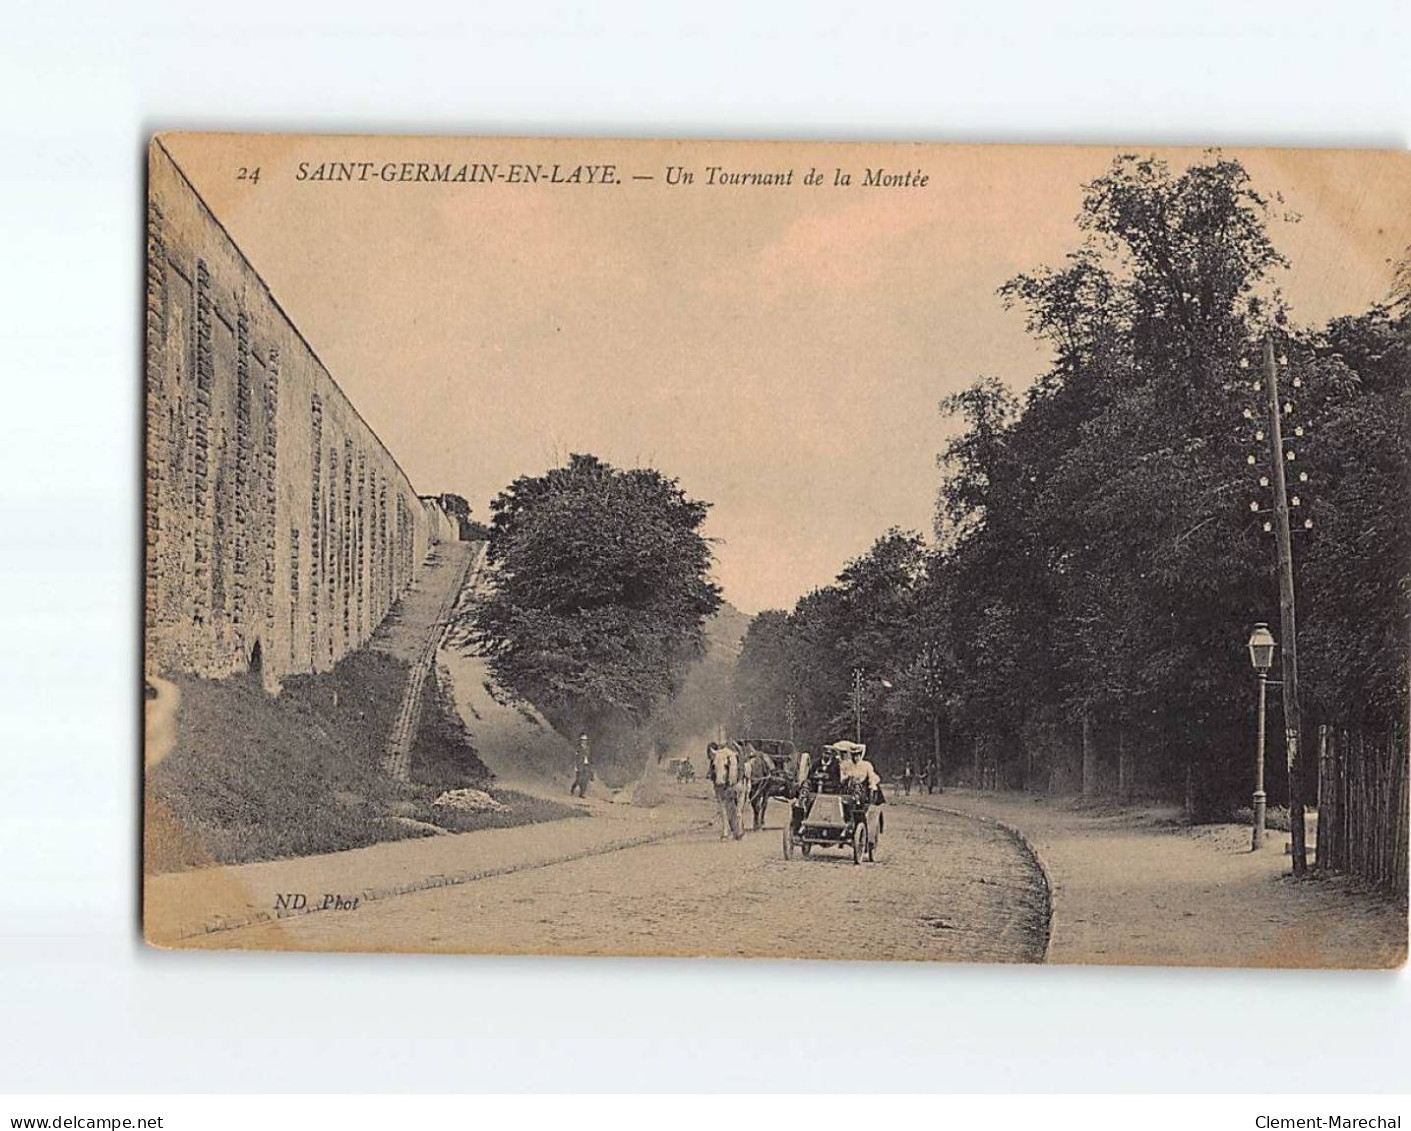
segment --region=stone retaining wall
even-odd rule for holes
[[[361,417],[158,140],[150,146],[147,245],[145,625],[148,673],[188,672],[219,679],[257,664],[271,689],[286,674],[325,670],[368,638],[416,574],[432,543],[454,525],[425,506],[394,458]]]

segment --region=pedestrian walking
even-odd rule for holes
[[[573,783],[570,788],[570,794],[585,798],[588,785],[594,776],[590,759],[588,734],[584,733],[580,737],[575,762]]]

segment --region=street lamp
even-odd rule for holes
[[[1259,685],[1258,698],[1255,790],[1253,796],[1253,819],[1252,850],[1258,850],[1263,844],[1265,829],[1267,798],[1264,787],[1267,685],[1275,647],[1275,640],[1266,623],[1260,622],[1253,627],[1247,645],[1251,662],[1258,676]]]

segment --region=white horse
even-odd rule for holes
[[[711,742],[707,749],[709,776],[713,784],[721,816],[720,838],[725,839],[727,835],[733,835],[736,840],[743,837],[742,811],[749,798],[749,781],[745,764],[738,749],[734,745]]]

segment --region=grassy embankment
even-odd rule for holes
[[[421,725],[412,751],[412,782],[392,782],[382,770],[383,749],[406,684],[407,665],[385,654],[362,650],[347,657],[328,673],[287,678],[279,696],[268,696],[253,675],[214,682],[186,676],[176,679],[181,695],[175,750],[149,774],[144,827],[144,866],[149,873],[331,852],[403,838],[523,824],[580,815],[574,808],[492,787],[492,776],[479,759],[439,672],[426,681]],[[507,811],[469,813],[431,804],[443,790],[465,787],[491,790]]]

